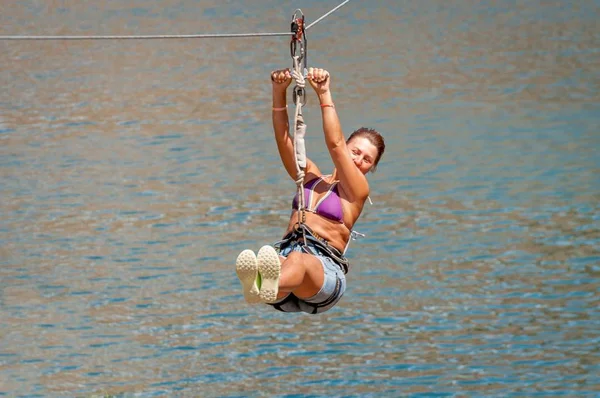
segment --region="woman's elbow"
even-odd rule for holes
[[[332,153],[338,151],[343,150],[345,147],[345,140],[342,138],[343,139],[337,138],[333,139],[326,139],[326,143],[327,147]]]

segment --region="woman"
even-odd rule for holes
[[[273,246],[263,246],[256,256],[252,250],[245,250],[237,256],[236,271],[242,284],[245,300],[250,303],[265,302],[284,312],[321,313],[333,307],[343,295],[346,285],[345,274],[348,270],[348,263],[343,254],[351,237],[352,228],[359,217],[370,192],[366,177],[368,171],[374,171],[385,150],[385,144],[381,135],[372,129],[362,128],[354,132],[346,142],[343,134],[330,91],[331,77],[325,69],[310,68],[306,78],[316,93],[321,105],[325,142],[335,167],[331,175],[324,175],[311,160],[307,159],[304,182],[305,190],[305,209],[302,224],[298,222],[298,195],[294,198],[293,209],[284,239],[275,245],[279,250],[279,255]],[[292,80],[289,69],[272,71],[273,108],[272,119],[278,150],[285,169],[295,182],[297,172],[293,141],[289,134],[289,124],[286,101],[286,91]]]

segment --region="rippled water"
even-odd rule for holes
[[[356,228],[367,236],[351,244],[349,288],[339,305],[321,316],[286,314],[244,304],[232,266],[238,251],[276,241],[282,235],[294,189],[279,162],[271,132],[269,70],[291,65],[287,38],[120,41],[0,41],[0,165],[2,193],[0,231],[0,396],[21,396],[378,396],[596,396],[600,382],[600,35],[597,25],[600,7],[598,1],[565,2],[457,1],[352,1],[309,30],[309,64],[331,69],[336,103],[346,133],[364,124],[381,130],[388,148],[378,171],[370,177],[374,206],[368,206]],[[165,34],[286,32],[294,9],[301,7],[309,23],[340,3],[336,2],[216,1],[43,2],[30,0],[3,7],[0,34]],[[323,146],[316,100],[310,97],[305,112],[309,132],[307,153],[326,169],[332,165]]]

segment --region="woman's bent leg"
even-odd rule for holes
[[[281,265],[281,272],[279,282],[279,298],[284,297],[292,292],[296,297],[303,299],[312,297],[320,291],[324,281],[324,271],[322,262],[315,256],[309,254],[293,251],[284,260]]]

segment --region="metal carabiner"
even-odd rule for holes
[[[306,70],[307,60],[306,54],[307,44],[305,28],[305,18],[301,10],[297,9],[294,13],[292,17],[291,28],[292,38],[291,36],[290,48],[291,58],[297,57],[298,44],[300,44],[300,53],[298,56],[299,61],[301,61],[303,69]]]
[[[301,10],[297,9],[292,16],[291,29],[292,35],[290,45],[290,50],[293,61],[293,70],[300,69],[300,72],[305,78],[307,74],[307,59],[306,46],[307,44],[305,32],[305,18]],[[306,104],[305,88],[296,86],[293,91],[293,100],[296,105],[299,99],[302,105]]]

